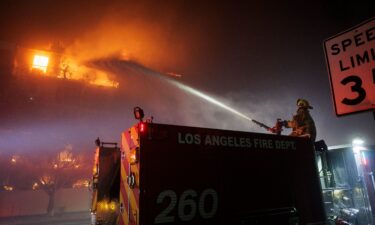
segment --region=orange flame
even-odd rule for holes
[[[50,59],[46,56],[42,55],[35,55],[33,61],[32,69],[33,67],[33,69],[37,69],[43,71],[43,73],[46,73],[49,60]]]

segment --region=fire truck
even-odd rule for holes
[[[155,224],[218,225],[313,225],[326,224],[326,215],[314,145],[307,139],[288,136],[202,128],[161,124],[141,121],[122,133],[121,144],[97,141],[97,147],[93,172],[92,224],[149,225]]]

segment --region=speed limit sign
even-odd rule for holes
[[[332,93],[336,114],[338,116],[350,114],[356,112],[375,110],[375,17],[350,29],[334,36],[324,41],[324,46]]]

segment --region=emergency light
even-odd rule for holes
[[[139,128],[140,132],[144,132],[145,130],[145,124],[144,123],[140,123],[140,124]]]

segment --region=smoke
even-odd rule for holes
[[[47,149],[52,150],[67,144],[79,145],[86,149],[92,147],[92,142],[97,136],[107,141],[119,141],[120,133],[135,122],[132,117],[132,110],[134,106],[141,106],[145,111],[147,117],[154,116],[154,122],[172,124],[223,129],[266,132],[251,122],[188,92],[183,90],[175,85],[166,77],[165,72],[171,72],[184,75],[176,81],[192,88],[196,86],[186,81],[197,74],[186,73],[183,68],[190,67],[194,70],[200,70],[194,63],[197,51],[204,59],[203,53],[207,53],[207,47],[203,43],[211,42],[199,32],[204,29],[198,26],[186,26],[187,22],[180,24],[175,19],[187,14],[180,15],[177,6],[161,11],[152,11],[149,6],[138,5],[134,11],[128,10],[129,14],[121,15],[115,13],[105,15],[101,21],[77,36],[74,42],[67,46],[65,53],[72,60],[70,64],[75,73],[86,73],[94,71],[97,76],[105,76],[111,80],[119,81],[120,85],[113,95],[113,102],[104,102],[94,96],[81,101],[80,105],[67,111],[71,110],[84,111],[67,116],[65,111],[60,118],[51,114],[61,115],[51,106],[41,109],[40,118],[31,116],[23,126],[15,126],[0,136],[0,143],[6,143],[2,149],[17,150]],[[203,93],[237,111],[247,117],[253,118],[272,126],[274,119],[273,114],[280,112],[281,105],[265,101],[259,103],[253,92],[211,93],[203,88]],[[85,105],[93,105],[94,103],[98,106],[90,112],[86,112]],[[215,82],[199,85],[208,88],[213,86]],[[188,22],[196,25],[197,21],[192,18]],[[43,114],[48,114],[48,119],[43,120]],[[203,76],[207,75],[199,72]]]
[[[68,43],[65,47],[64,55],[68,56],[67,64],[72,72],[72,78],[78,80],[86,77],[96,83],[109,83],[113,82],[116,86],[118,80],[126,80],[126,76],[129,71],[116,71],[111,73],[107,68],[103,69],[100,63],[113,58],[125,61],[131,61],[159,71],[170,72],[177,74],[185,74],[184,68],[192,66],[191,60],[194,59],[193,53],[196,53],[191,46],[203,50],[201,46],[205,38],[200,37],[202,28],[194,25],[198,23],[194,16],[190,19],[184,18],[187,14],[182,7],[186,3],[173,1],[170,2],[158,1],[152,3],[139,1],[140,2],[111,2],[100,15],[100,21],[88,25],[81,32],[77,32],[74,41]],[[91,62],[97,62],[100,64],[95,64]],[[86,12],[82,12],[84,16]],[[125,82],[125,87],[128,87]]]
[[[157,1],[153,3],[144,3],[115,5],[103,16],[101,21],[76,39],[74,43],[67,48],[67,53],[75,56],[81,63],[94,62],[91,66],[107,73],[120,81],[120,87],[124,94],[127,107],[140,106],[155,117],[155,121],[175,124],[261,132],[266,132],[253,124],[199,98],[183,91],[169,84],[152,72],[145,72],[145,68],[152,68],[151,71],[170,72],[185,75],[178,80],[191,87],[201,89],[210,96],[236,110],[246,116],[272,126],[277,118],[290,119],[295,111],[295,102],[297,98],[306,98],[316,107],[311,112],[317,123],[318,136],[328,139],[338,133],[329,124],[334,121],[332,109],[324,106],[330,104],[328,94],[324,95],[317,93],[306,81],[306,77],[315,77],[325,71],[316,70],[309,72],[305,68],[313,68],[321,58],[315,58],[312,63],[302,67],[291,65],[292,60],[303,62],[299,59],[291,57],[284,49],[300,51],[287,44],[272,44],[258,41],[255,37],[273,38],[272,32],[262,30],[266,25],[246,17],[247,25],[251,30],[244,31],[233,29],[227,25],[233,25],[235,20],[229,22],[222,18],[234,8],[227,12],[208,10],[210,6],[197,4],[193,7],[187,2],[168,1],[164,3]],[[347,138],[334,137],[332,142],[345,142]],[[218,78],[212,74],[221,72],[222,81],[211,80]],[[289,40],[290,37],[282,36],[286,43],[296,43]],[[277,26],[276,31],[285,33],[284,28]],[[230,74],[236,74],[237,81],[233,81]],[[321,90],[321,82],[312,81],[311,85],[318,83]],[[241,52],[241,48],[246,49],[245,53]],[[368,127],[368,133],[374,133]],[[247,73],[252,74],[249,80]],[[345,130],[343,125],[338,129]],[[267,52],[275,53],[269,56]],[[134,66],[129,66],[130,61]],[[211,92],[206,90],[217,90]],[[254,82],[244,83],[253,80]]]
[[[194,39],[197,39],[195,28],[180,27],[181,20],[179,20],[181,11],[179,10],[181,3],[176,2],[147,4],[141,2],[129,4],[130,3],[117,4],[113,3],[109,10],[103,15],[101,21],[95,24],[92,24],[90,29],[86,32],[77,34],[76,40],[67,47],[66,54],[71,55],[80,63],[96,59],[107,58],[115,55],[117,57],[124,60],[130,60],[140,62],[144,65],[161,70],[174,69],[170,67],[179,64],[185,61],[185,56],[189,50],[187,44],[194,44]]]
[[[115,75],[121,78],[122,94],[128,103],[132,102],[134,105],[138,105],[146,109],[146,113],[151,111],[157,122],[177,124],[191,126],[208,127],[224,129],[265,132],[249,121],[253,119],[259,120],[272,126],[277,115],[286,110],[281,101],[278,105],[273,101],[269,101],[257,102],[256,98],[251,98],[252,94],[240,92],[236,93],[231,93],[224,96],[217,96],[213,94],[203,92],[184,83],[182,79],[173,79],[165,74],[146,67],[138,63],[114,58],[95,60],[90,63],[91,66]]]
[[[265,131],[250,123],[247,118],[255,119],[272,126],[277,118],[290,118],[291,114],[286,115],[282,112],[292,112],[296,109],[289,103],[295,101],[293,96],[283,96],[283,101],[278,98],[270,99],[267,93],[260,92],[254,84],[248,85],[253,89],[248,91],[241,90],[234,92],[208,92],[217,82],[203,84],[198,82],[205,81],[204,77],[210,77],[206,70],[212,65],[211,71],[221,71],[218,67],[210,62],[210,56],[216,52],[215,48],[219,45],[213,40],[220,39],[214,35],[221,35],[219,22],[220,17],[212,12],[204,13],[208,6],[195,6],[196,13],[188,12],[189,4],[175,1],[166,3],[158,2],[154,4],[146,3],[113,5],[109,11],[103,16],[101,21],[93,26],[89,31],[82,34],[66,49],[66,54],[74,56],[78,63],[95,70],[104,72],[112,79],[120,82],[120,90],[124,99],[123,104],[130,108],[139,105],[154,116],[157,122],[227,129]],[[238,112],[236,116],[231,112],[196,95],[186,92],[186,89],[200,91],[199,86],[204,91],[200,93],[214,99],[217,103],[224,104],[229,108]],[[177,82],[166,79],[166,72],[184,74]],[[220,60],[225,68],[231,63]],[[289,109],[285,109],[285,105],[291,105]],[[203,60],[208,64],[202,66]],[[188,84],[187,80],[194,81]]]
[[[80,90],[83,94],[87,93],[87,97],[79,101],[79,106],[65,111],[76,110],[80,112],[68,117],[66,111],[51,117],[55,106],[40,107],[46,111],[45,120],[38,118],[44,116],[42,112],[27,117],[28,122],[20,122],[16,118],[14,123],[22,124],[27,127],[14,127],[6,131],[0,131],[0,143],[7,142],[10,150],[18,139],[26,140],[16,146],[20,149],[26,149],[29,142],[36,148],[47,142],[51,145],[86,142],[86,146],[92,146],[92,141],[98,136],[107,141],[119,141],[120,132],[134,123],[132,108],[137,105],[144,109],[147,117],[154,116],[154,122],[202,127],[260,132],[267,132],[243,117],[248,117],[272,126],[277,118],[290,119],[295,111],[295,102],[297,98],[308,98],[315,108],[311,112],[317,123],[318,135],[327,136],[340,135],[329,126],[332,122],[331,108],[323,108],[321,102],[324,98],[330,104],[328,94],[318,94],[306,79],[324,73],[307,64],[302,67],[300,59],[288,53],[297,50],[293,38],[280,35],[286,33],[280,26],[276,28],[264,21],[272,22],[270,18],[256,9],[250,13],[239,5],[233,8],[214,6],[208,3],[184,1],[157,1],[117,2],[103,3],[101,8],[93,9],[83,3],[77,5],[75,1],[69,2],[69,6],[76,6],[74,15],[66,16],[66,11],[60,10],[64,15],[58,15],[60,8],[56,6],[51,18],[65,20],[59,23],[44,24],[43,30],[50,35],[32,29],[22,36],[32,36],[28,33],[39,33],[34,39],[52,36],[65,43],[65,53],[71,60],[70,64],[76,73],[91,74],[98,78],[119,82],[119,89],[92,91],[92,97],[87,89]],[[180,84],[199,91],[245,116],[239,116],[198,96],[185,91],[174,84]],[[48,23],[51,15],[40,14],[40,21]],[[166,74],[184,74],[174,80]],[[252,16],[261,14],[269,20],[264,20]],[[273,36],[278,36],[279,43],[273,41]],[[237,16],[238,10],[247,14]],[[321,55],[320,49],[315,55]],[[34,110],[27,107],[28,112]]]
[[[95,70],[105,72],[110,78],[120,82],[120,88],[127,105],[139,105],[154,115],[155,119],[161,122],[194,126],[202,126],[226,129],[234,129],[249,130],[249,117],[257,114],[264,105],[259,103],[257,108],[242,95],[252,95],[252,93],[224,93],[220,95],[206,92],[206,98],[214,98],[217,104],[209,103],[202,97],[205,93],[201,91],[199,96],[186,92],[186,88],[192,90],[194,85],[190,85],[183,79],[198,75],[190,73],[185,73],[184,69],[188,67],[200,68],[193,64],[197,57],[194,49],[199,49],[200,55],[206,54],[208,49],[212,48],[209,32],[216,29],[211,27],[207,29],[213,23],[218,26],[215,21],[216,16],[208,15],[197,18],[192,14],[181,10],[187,6],[180,2],[167,5],[149,4],[122,5],[119,7],[131,7],[125,10],[112,8],[111,12],[106,14],[100,22],[88,32],[81,35],[66,50],[66,54],[74,56],[78,63]],[[185,74],[177,82],[166,78],[166,72]],[[253,118],[262,121],[266,120],[264,112],[260,118]],[[222,109],[218,104],[226,104],[227,109]],[[234,111],[243,118],[236,118]],[[200,22],[207,18],[207,22]],[[194,89],[196,94],[200,90]]]

